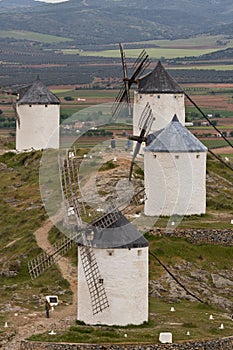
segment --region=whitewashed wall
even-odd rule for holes
[[[27,150],[32,148],[36,150],[48,148],[59,149],[59,133],[60,111],[60,106],[58,105],[38,105],[17,105],[17,112],[19,116],[20,122],[20,127],[17,122],[16,133],[16,150],[20,151]]]
[[[94,249],[101,275],[104,280],[104,284],[110,307],[106,309],[101,313],[94,315],[92,313],[90,297],[88,287],[85,278],[80,256],[80,252],[78,252],[78,314],[78,320],[83,321],[87,324],[99,324],[116,325],[141,324],[145,321],[148,321],[148,247],[143,248],[123,249],[106,250],[108,249]],[[112,255],[108,254],[112,251]]]
[[[206,153],[159,153],[145,152],[144,157],[145,189],[147,198],[145,202],[145,214],[149,216],[170,216],[174,214],[181,215],[192,215],[205,213],[206,209]]]
[[[152,124],[151,131],[152,132],[159,130],[165,127],[172,119],[175,114],[176,114],[181,124],[185,126],[185,111],[184,94],[144,94],[136,92],[134,94],[133,121],[134,131],[134,135],[138,135],[140,132],[138,128],[138,123],[143,110],[148,101],[153,112],[155,119],[154,123]]]

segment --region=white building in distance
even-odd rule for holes
[[[125,326],[131,324],[139,325],[148,320],[148,242],[124,216],[120,213],[120,218],[109,228],[105,229],[101,232],[95,231],[92,245],[96,260],[102,277],[94,283],[101,283],[106,291],[109,307],[96,314],[93,313],[93,307],[97,309],[99,300],[102,296],[94,296],[95,302],[91,301],[87,280],[81,258],[82,244],[78,248],[78,320],[93,325],[99,324],[106,325],[116,325]]]
[[[49,148],[58,149],[59,147],[59,134],[60,112],[60,101],[54,94],[49,91],[38,77],[37,80],[31,85],[23,89],[19,93],[19,97],[16,103],[17,122],[16,129],[16,150],[19,151],[31,150],[32,149],[37,150]]]
[[[147,146],[144,150],[144,166],[146,199],[145,204],[145,215],[152,216],[192,215],[197,214],[204,214],[206,211],[206,164],[207,148],[186,128],[180,123],[176,115],[175,115],[170,123],[164,128],[148,136],[147,141]]]

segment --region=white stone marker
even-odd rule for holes
[[[164,333],[160,333],[159,337],[159,341],[164,344],[165,343],[172,343],[172,333],[168,332]]]

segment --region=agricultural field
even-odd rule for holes
[[[30,41],[43,43],[48,44],[72,41],[71,39],[52,35],[45,34],[29,31],[18,30],[14,31],[8,31],[0,30],[0,38],[11,38],[19,40],[26,40]]]
[[[115,79],[117,81],[122,76],[120,56],[118,45],[106,45],[82,47],[74,41],[69,41],[66,37],[49,35],[26,31],[0,31],[1,56],[0,73],[2,86],[8,86],[25,83],[30,83],[38,73],[47,85],[56,84],[56,85],[67,84],[85,85],[91,88],[95,85],[96,79],[100,78],[105,81],[105,86]],[[131,65],[144,47],[152,60],[151,69],[160,58],[180,83],[211,82],[233,82],[233,78],[232,44],[233,40],[222,35],[214,36],[203,35],[187,39],[145,41],[125,44],[127,62]]]
[[[233,39],[226,39],[223,35],[213,36],[202,35],[195,37],[186,39],[166,40],[156,40],[132,43],[129,44],[130,47],[134,46],[141,46],[141,48],[146,47],[146,50],[149,55],[151,59],[159,59],[164,58],[166,59],[182,57],[196,57],[208,53],[217,51],[224,48],[229,48],[233,46]],[[84,56],[109,57],[114,58],[119,57],[119,50],[117,47],[116,49],[106,50],[90,51],[86,51],[78,49],[62,49],[62,52],[68,54],[75,53]],[[126,44],[125,52],[127,58],[133,58],[138,57],[141,51],[140,47],[136,49],[131,48],[127,48]]]

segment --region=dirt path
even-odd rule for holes
[[[35,312],[31,314],[22,314],[14,317],[7,333],[8,338],[3,345],[2,349],[7,350],[20,350],[20,342],[30,336],[37,333],[56,331],[60,330],[64,330],[75,321],[77,313],[77,269],[71,264],[67,258],[62,257],[58,260],[57,264],[64,278],[68,280],[71,289],[73,293],[73,304],[61,309],[52,311],[49,319],[45,319],[45,312]],[[51,248],[51,245],[48,239],[48,234],[56,221],[60,220],[60,214],[56,214],[51,220],[47,219],[39,229],[34,232],[34,233],[38,246],[45,251]]]

